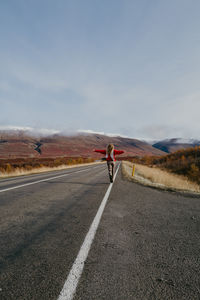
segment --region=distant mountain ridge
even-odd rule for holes
[[[157,149],[158,149],[167,153],[170,153],[174,152],[178,150],[185,149],[197,146],[200,146],[200,140],[192,139],[191,139],[174,138],[170,139],[167,139],[160,141],[157,142],[152,145],[154,147]]]
[[[44,157],[61,157],[65,156],[72,157],[103,157],[93,151],[95,148],[104,149],[108,143],[113,143],[116,149],[120,149],[125,151],[124,156],[164,155],[164,152],[152,146],[146,142],[135,139],[129,138],[90,133],[78,133],[70,136],[66,136],[58,134],[36,137],[23,130],[0,130],[0,158],[34,157],[41,156],[37,151],[33,150],[38,147],[38,143],[40,143],[41,155]]]

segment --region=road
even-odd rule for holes
[[[187,300],[200,299],[200,278],[199,274],[200,260],[200,198],[181,195],[157,190],[127,181],[122,175],[120,168],[112,187],[109,197],[78,284],[74,300],[101,300],[105,299],[126,300],[133,299],[140,300],[183,299]],[[60,293],[101,203],[109,186],[106,164],[76,168],[43,174],[0,180],[0,236],[1,240],[0,259],[0,274],[1,278],[0,293],[0,299],[30,300],[58,299]]]

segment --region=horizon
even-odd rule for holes
[[[47,0],[28,3],[23,0],[15,2],[9,0],[0,3],[1,40],[0,61],[2,67],[0,71],[0,105],[1,109],[0,126],[31,127],[37,130],[73,132],[81,130],[99,132],[148,140],[157,140],[173,138],[188,138],[199,139],[200,125],[199,119],[200,103],[199,99],[200,95],[199,81],[200,71],[200,61],[199,57],[200,49],[199,31],[200,21],[199,16],[200,2],[196,0],[189,2],[185,0],[171,0],[164,2],[143,0],[122,2],[118,0],[104,1],[61,1],[57,3]]]
[[[0,126],[0,132],[21,132],[23,131],[31,136],[38,137],[46,137],[56,135],[65,136],[69,136],[84,135],[88,135],[92,134],[97,135],[102,135],[110,137],[118,137],[122,138],[133,139],[146,142],[151,145],[156,142],[172,140],[176,140],[176,143],[191,143],[199,141],[197,140],[199,139],[191,138],[187,138],[175,137],[160,139],[151,139],[139,137],[134,137],[122,135],[120,133],[116,134],[114,133],[98,132],[91,130],[77,129],[79,130],[73,131],[62,131],[52,129],[42,128],[23,127],[17,126]]]

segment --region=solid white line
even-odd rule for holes
[[[71,269],[66,281],[60,294],[58,298],[58,300],[72,300],[75,293],[80,278],[84,267],[84,264],[86,260],[90,249],[97,230],[99,224],[106,204],[113,185],[112,182],[109,186],[107,191],[103,199],[95,217],[92,223],[83,243],[80,249],[77,257]],[[114,177],[114,181],[118,172],[120,164],[119,164]]]
[[[53,177],[48,178],[36,181],[29,183],[24,184],[12,187],[0,190],[0,193],[15,189],[16,189],[27,186],[32,185],[43,182],[56,179],[57,178],[63,177],[66,176],[70,176],[68,175],[73,174],[83,172],[91,169],[89,168],[86,169],[77,171],[61,175],[60,175]],[[93,169],[96,168],[98,167],[93,167]]]

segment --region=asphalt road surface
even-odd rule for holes
[[[112,189],[83,270],[75,295],[73,300],[127,300],[131,299],[144,300],[180,299],[191,300],[200,299],[200,198],[157,190],[127,181],[122,175],[120,168],[112,187]],[[106,164],[87,166],[43,174],[26,176],[4,180],[0,180],[0,280],[0,299],[29,300],[58,299],[59,295],[101,203],[109,187],[107,169]]]

